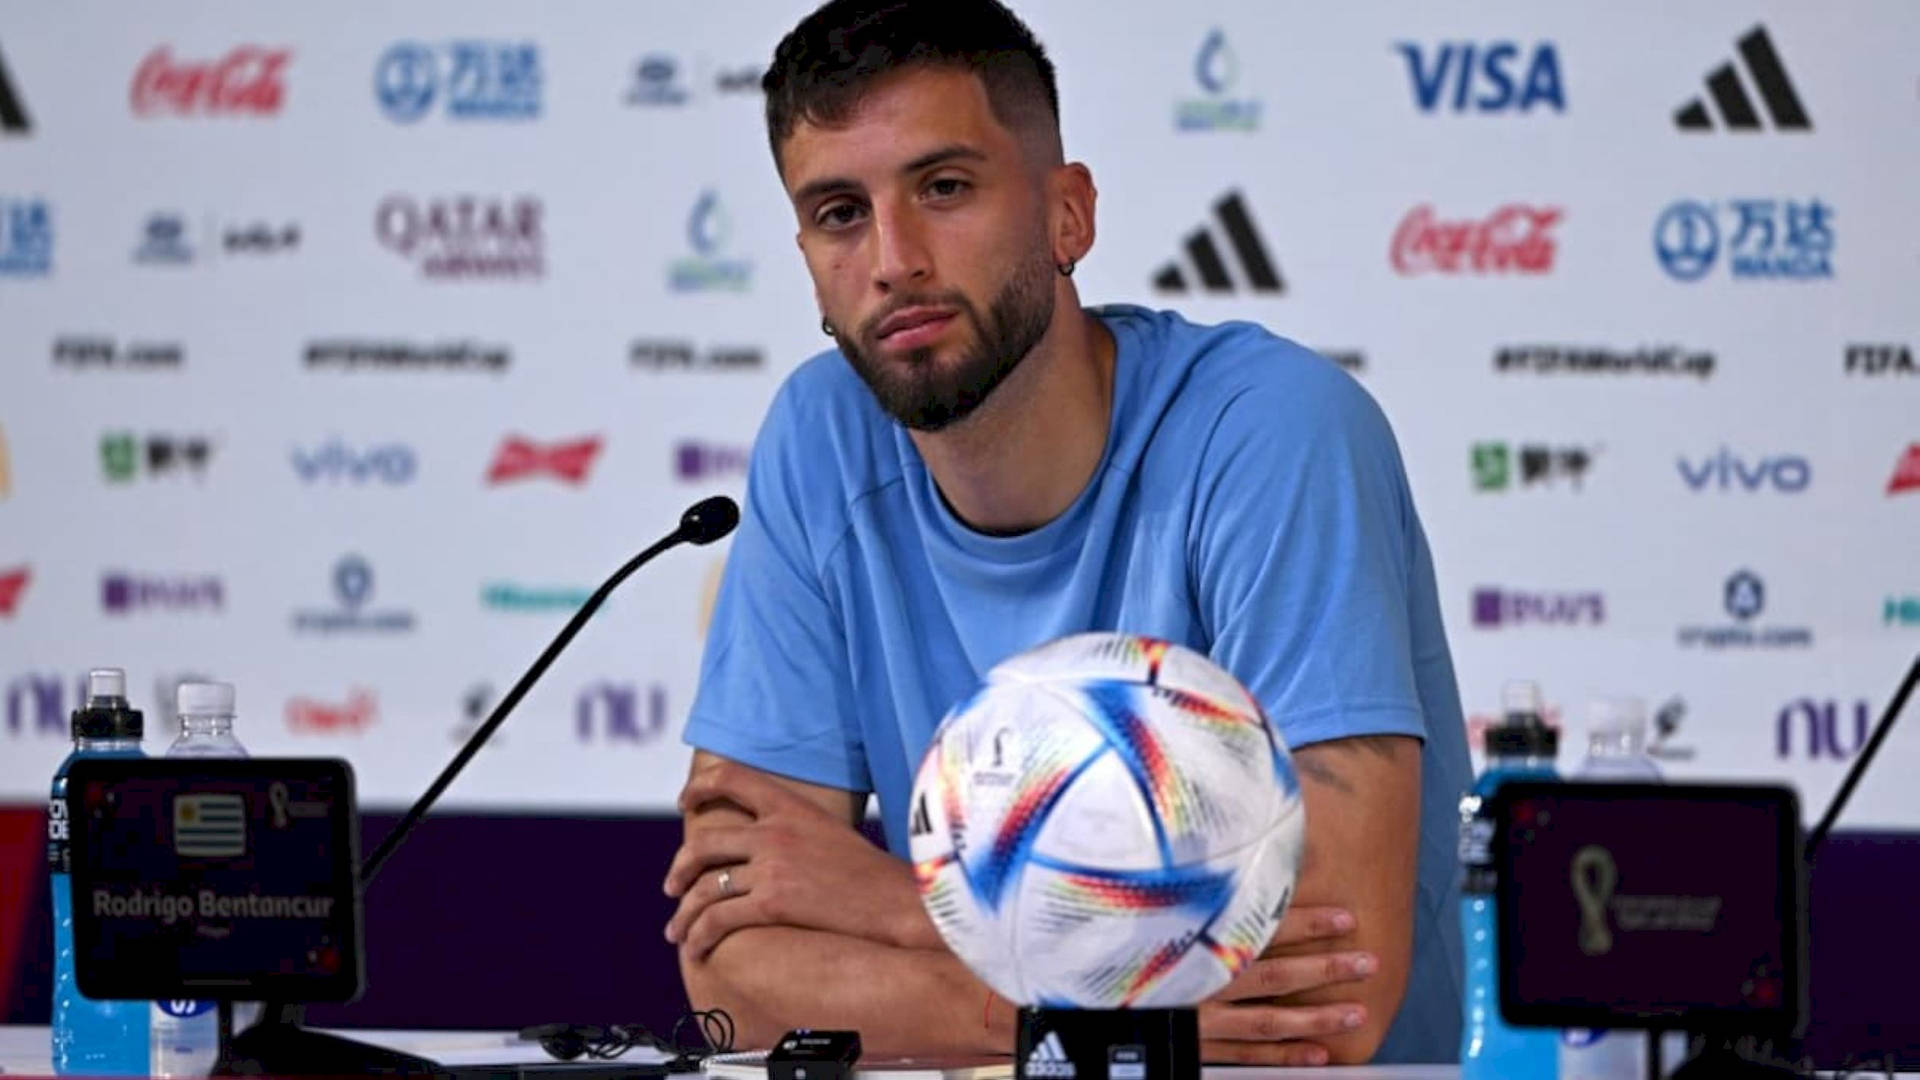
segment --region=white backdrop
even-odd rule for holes
[[[806,6],[769,0],[701,5],[644,3],[130,7],[87,2],[0,8],[0,65],[15,108],[0,115],[0,799],[43,798],[84,667],[125,665],[143,706],[177,673],[211,673],[239,684],[242,740],[254,751],[350,757],[369,803],[404,803],[432,777],[489,693],[502,693],[596,581],[712,491],[741,495],[740,459],[780,378],[823,343],[751,79]],[[1203,322],[1245,317],[1348,360],[1394,420],[1434,549],[1467,711],[1491,712],[1504,678],[1536,677],[1577,733],[1592,697],[1632,693],[1679,723],[1660,743],[1677,775],[1792,779],[1817,813],[1857,745],[1860,701],[1875,714],[1920,641],[1920,482],[1903,491],[1896,467],[1919,439],[1920,209],[1911,181],[1920,160],[1920,17],[1902,0],[1827,8],[1788,3],[1126,4],[1033,0],[1019,6],[1059,63],[1068,152],[1091,165],[1100,191],[1098,245],[1077,276],[1086,299],[1177,306]],[[616,596],[449,796],[468,806],[668,809],[686,762],[677,735],[695,685],[703,612],[724,552],[671,553]],[[1902,730],[1857,798],[1850,823],[1915,826],[1919,735]],[[1262,287],[1215,208],[1236,193],[1282,287]],[[1680,356],[1679,370],[1547,370],[1544,350],[1608,350],[1629,365]],[[1800,127],[1740,42],[1761,26],[1809,123]],[[1737,131],[1707,82],[1725,64],[1757,119]],[[1186,244],[1206,230],[1233,287],[1212,293]],[[1404,222],[1425,205],[1427,245],[1395,246]],[[1675,114],[1698,98],[1712,128],[1683,131]],[[1155,289],[1171,264],[1192,292]],[[1740,275],[1756,261],[1808,276]],[[1762,643],[1711,646],[1730,628]]]

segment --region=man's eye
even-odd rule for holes
[[[929,193],[937,197],[949,197],[960,194],[968,188],[967,181],[950,177],[933,180],[927,186]]]
[[[816,223],[825,228],[843,228],[857,222],[861,215],[861,210],[857,205],[849,203],[837,203],[821,210],[816,217]]]

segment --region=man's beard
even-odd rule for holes
[[[957,291],[903,296],[861,327],[857,343],[837,330],[834,336],[841,350],[885,411],[909,429],[935,433],[968,417],[1009,376],[1046,333],[1054,313],[1053,266],[1046,260],[1032,260],[1009,280],[991,302],[985,320],[968,298]],[[953,365],[938,364],[932,347],[917,348],[900,358],[880,358],[876,330],[880,321],[896,310],[919,305],[950,307],[973,329],[971,345]]]

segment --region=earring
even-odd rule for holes
[[[835,336],[835,331],[831,323],[823,316],[820,326],[822,330],[827,336],[831,337]]]
[[[1062,276],[1071,277],[1077,264],[1075,260],[1069,260],[1063,264],[1057,264],[1056,268]]]

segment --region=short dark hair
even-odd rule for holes
[[[781,146],[802,121],[829,126],[845,122],[879,78],[896,71],[918,66],[964,70],[981,78],[994,118],[1018,136],[1042,135],[1056,156],[1059,139],[1059,103],[1053,65],[1028,27],[998,0],[830,0],[800,22],[777,46],[772,64],[763,78],[768,133],[776,164],[781,165]]]

